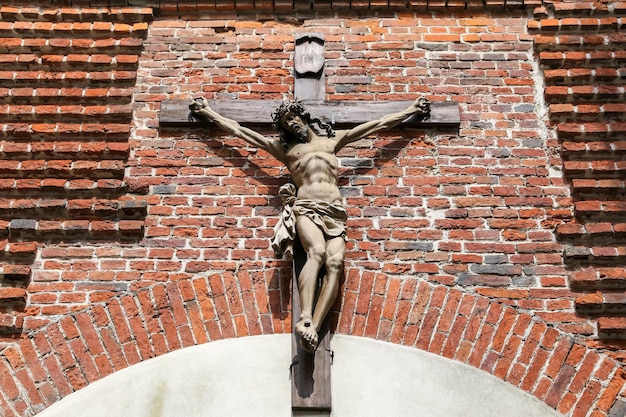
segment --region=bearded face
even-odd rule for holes
[[[308,133],[310,128],[302,119],[299,115],[289,112],[281,117],[280,122],[282,128],[288,132],[294,137],[301,142],[307,142],[309,139]]]

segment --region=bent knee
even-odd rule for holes
[[[320,263],[324,262],[325,256],[325,250],[324,246],[320,245],[316,245],[308,249],[307,254],[308,259],[310,259]]]
[[[327,257],[325,263],[326,268],[330,272],[335,272],[340,270],[343,266],[344,258],[343,254],[336,254],[328,256]]]

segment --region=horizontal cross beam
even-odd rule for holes
[[[386,115],[405,110],[413,101],[330,101],[324,102],[304,103],[312,116],[318,118],[334,127],[348,127],[378,119]],[[209,102],[210,107],[218,113],[247,126],[269,126],[272,122],[272,112],[283,102],[279,100],[214,100]],[[460,123],[459,109],[457,102],[432,102],[430,115],[425,119],[417,115],[410,118],[403,122],[402,126],[433,128],[438,127],[458,127]],[[164,127],[201,124],[206,122],[195,119],[189,109],[190,101],[172,100],[164,100],[161,105],[159,120],[160,125]]]

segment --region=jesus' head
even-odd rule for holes
[[[297,100],[286,102],[281,104],[272,115],[273,123],[273,127],[278,130],[280,139],[285,148],[291,142],[305,142],[309,140],[309,129],[313,129],[316,134],[319,134],[319,130],[315,129],[314,124],[325,131],[326,135],[330,137],[334,136],[334,132],[331,126],[317,118],[313,118],[301,100]]]

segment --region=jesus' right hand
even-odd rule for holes
[[[200,98],[196,98],[190,103],[189,108],[192,111],[196,113],[200,112],[204,109],[209,107],[209,105],[207,99],[203,97],[198,97]]]

